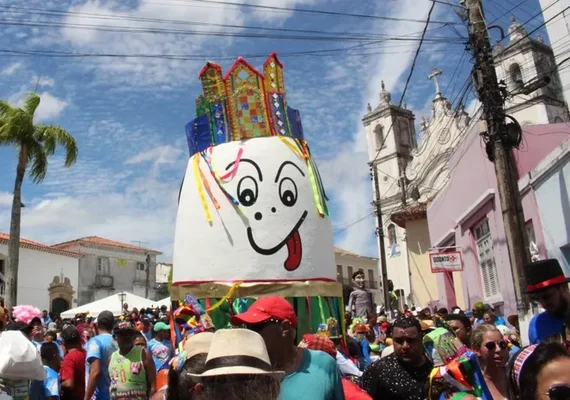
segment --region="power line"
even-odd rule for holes
[[[527,2],[529,0],[522,0],[518,4],[504,12],[502,15],[492,21],[490,24],[494,24],[496,22],[500,19],[511,13],[523,4]]]
[[[348,224],[347,224],[341,228],[334,229],[333,232],[335,234],[343,233],[345,231],[357,224],[365,220],[374,214],[374,212],[371,212],[366,215]]]
[[[5,9],[5,12],[35,16],[36,15],[55,17],[75,16],[85,18],[98,20],[109,20],[130,21],[148,23],[156,23],[178,25],[186,25],[209,26],[228,28],[257,30],[287,32],[322,34],[355,36],[376,38],[387,37],[388,35],[371,34],[366,32],[337,32],[317,30],[297,29],[282,28],[255,26],[224,24],[213,23],[197,21],[166,19],[107,14],[101,13],[95,13],[75,12],[66,10],[46,9],[25,7],[9,6],[4,6],[0,5],[0,9]],[[422,33],[419,32],[401,36],[411,36]]]
[[[210,31],[156,28],[106,25],[79,24],[56,22],[33,22],[18,20],[0,19],[0,25],[13,26],[20,26],[42,28],[50,28],[99,31],[104,32],[141,34],[178,35],[199,36],[253,38],[264,39],[293,40],[327,41],[342,42],[356,42],[376,41],[379,39],[369,36],[361,37],[340,35],[336,36],[294,35],[285,35],[261,33],[228,32],[220,31],[216,32]],[[426,38],[426,41],[436,43],[443,43],[458,42],[458,38],[440,37]],[[402,37],[387,37],[381,40],[391,41],[416,42],[418,38]]]
[[[54,58],[138,58],[161,59],[185,61],[212,59],[214,58],[219,61],[235,60],[238,56],[220,56],[201,54],[147,54],[143,53],[137,54],[105,53],[84,53],[62,52],[51,50],[47,51],[35,50],[0,49],[0,54],[10,55],[31,56]],[[337,53],[345,51],[339,49],[333,49],[329,50],[316,50],[303,52],[279,53],[279,58],[308,57],[343,57]],[[345,55],[349,57],[356,57],[360,56],[365,57],[379,55],[394,54],[411,53],[412,51],[390,51],[359,53],[350,53],[348,50]],[[258,59],[267,58],[267,54],[257,54],[245,55],[241,54],[242,57],[250,59]],[[443,49],[436,52],[442,53],[451,52],[455,50]]]
[[[371,19],[375,19],[391,21],[423,23],[429,22],[423,20],[404,18],[389,17],[370,14],[362,14],[346,13],[333,11],[296,8],[283,7],[252,4],[226,1],[198,0],[175,0],[185,3],[201,3],[225,5],[250,8],[270,10],[275,10],[291,12],[314,14],[348,17]],[[457,22],[443,21],[432,21],[433,23],[442,24],[461,24]]]

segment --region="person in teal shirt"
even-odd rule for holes
[[[286,375],[281,383],[281,400],[298,400],[302,399],[329,400],[340,400],[344,399],[344,394],[341,379],[340,372],[335,361],[331,356],[324,352],[305,349],[300,349],[302,352],[302,360],[297,369]]]
[[[281,389],[280,400],[345,400],[340,372],[334,359],[329,355],[323,352],[300,348],[295,345],[296,331],[298,324],[298,320],[294,310],[290,303],[282,297],[273,296],[271,297],[263,297],[254,302],[246,312],[232,317],[232,324],[240,326],[244,326],[260,334],[264,339],[272,366],[276,371],[285,371],[286,375],[281,383]]]

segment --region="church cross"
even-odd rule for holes
[[[436,89],[436,94],[441,94],[439,84],[437,77],[441,75],[442,75],[442,71],[434,67],[432,70],[432,73],[427,77],[431,80],[434,80]]]

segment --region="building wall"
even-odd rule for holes
[[[372,293],[376,304],[384,304],[380,282],[379,265],[378,259],[354,255],[335,253],[335,262],[337,270],[337,281],[345,285],[352,286],[351,276],[354,271],[363,270],[366,278],[365,287],[369,289]],[[370,280],[370,275],[372,273],[372,280]]]
[[[50,309],[48,288],[54,277],[63,273],[64,277],[69,278],[75,292],[73,296],[72,304],[68,305],[72,308],[78,305],[78,267],[79,259],[25,248],[20,248],[20,255],[18,275],[18,304],[28,304],[37,307],[42,310],[49,310]],[[8,245],[0,244],[0,256],[7,258],[8,252]]]
[[[431,301],[438,298],[438,291],[436,275],[431,272],[429,257],[429,250],[431,246],[429,231],[426,219],[406,221],[407,244],[408,248],[408,256],[412,280],[413,304],[416,305],[426,306]]]
[[[570,141],[566,141],[560,151],[553,155],[545,164],[550,164],[554,167],[541,180],[535,187],[540,216],[542,223],[542,231],[544,235],[545,249],[545,253],[550,257],[558,259],[563,267],[567,276],[570,276],[570,150]],[[533,171],[538,174],[541,171]],[[540,230],[535,227],[536,232]]]
[[[448,186],[440,192],[428,208],[429,231],[433,247],[441,246],[442,241],[452,239],[462,252],[464,265],[462,289],[467,301],[466,307],[471,307],[476,300],[495,304],[505,315],[516,314],[516,305],[508,252],[493,164],[487,158],[485,151],[481,146],[477,132],[474,130],[453,155],[450,162],[453,171]],[[565,139],[570,131],[564,124],[527,127],[523,136],[525,143],[524,148],[514,153],[518,164],[519,176],[524,178],[536,164]],[[496,277],[499,287],[498,293],[491,297],[485,297],[482,271],[479,261],[478,249],[473,229],[485,219],[488,220],[496,268]],[[534,191],[530,189],[523,194],[523,209],[525,216],[525,221],[532,220],[536,231],[541,225],[536,223],[538,212]],[[438,274],[439,307],[445,305],[450,307],[455,304],[448,304],[447,285],[443,275]],[[536,236],[538,247],[544,247],[544,241],[540,234]]]
[[[146,263],[146,254],[121,249],[92,245],[87,245],[80,243],[74,243],[69,246],[66,246],[66,250],[78,252],[84,255],[79,264],[79,293],[78,300],[80,306],[122,291],[130,292],[138,296],[145,297],[146,276],[145,271],[137,271],[137,263]],[[109,275],[113,277],[113,287],[94,287],[97,274],[98,257],[109,257]],[[157,301],[154,288],[156,281],[156,256],[151,255],[150,271],[149,276],[149,298]]]
[[[172,270],[172,264],[160,263],[159,262],[156,266],[156,282],[159,283],[164,283],[168,282],[168,278],[171,270]]]
[[[557,63],[561,62],[564,58],[568,57],[567,50],[570,31],[570,10],[563,11],[570,6],[570,0],[559,0],[555,2],[551,0],[538,0],[543,11],[543,20],[548,21],[546,28],[555,56]],[[570,104],[570,69],[562,67],[559,73],[564,96],[566,102]],[[548,20],[555,17],[552,21]]]

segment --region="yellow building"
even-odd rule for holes
[[[391,215],[391,221],[406,231],[407,255],[407,261],[409,266],[410,280],[410,284],[413,304],[417,306],[437,306],[437,301],[439,297],[438,292],[436,276],[431,270],[429,256],[429,252],[431,245],[427,221],[426,211],[427,209],[425,203],[418,203],[396,212]]]

